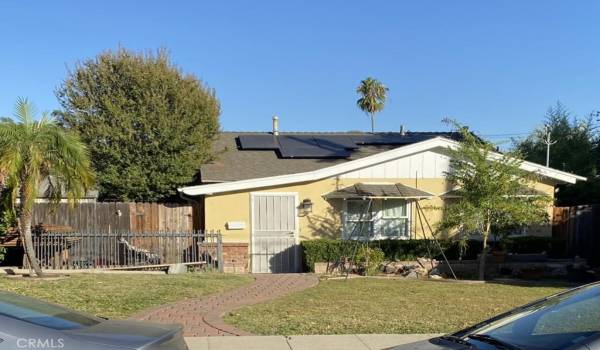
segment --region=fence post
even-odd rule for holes
[[[220,273],[224,272],[223,252],[223,247],[222,236],[220,232],[221,231],[217,231],[217,250],[218,270]]]

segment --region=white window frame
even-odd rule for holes
[[[355,199],[348,199],[344,200],[343,211],[343,227],[342,238],[346,239],[350,239],[351,233],[348,228],[349,227],[348,222],[354,222],[358,223],[363,222],[370,222],[369,229],[369,239],[372,239],[373,233],[375,229],[376,213],[373,209],[373,205],[376,203],[374,199],[370,207],[370,218],[368,219],[363,218],[363,220],[349,220],[348,207],[349,202],[367,202],[367,206],[369,200]]]
[[[410,239],[412,222],[412,206],[410,201],[404,200],[406,208],[406,216],[399,216],[398,219],[406,219],[406,235],[402,236],[388,236],[383,234],[383,221],[389,219],[383,218],[383,205],[386,200],[397,200],[395,199],[384,199],[377,198],[372,200],[370,211],[371,211],[371,219],[355,220],[349,220],[348,209],[348,202],[353,201],[364,201],[368,203],[369,199],[350,199],[344,200],[342,218],[343,219],[342,226],[342,239],[349,239],[351,232],[349,232],[349,222],[371,222],[369,230],[369,240],[394,239]]]
[[[411,219],[411,203],[404,199],[395,199],[385,199],[381,200],[381,208],[379,212],[378,222],[379,226],[377,229],[376,239],[410,239]],[[406,226],[405,235],[401,236],[388,236],[384,234],[384,220],[393,220],[396,219],[406,219]],[[405,208],[405,215],[393,218],[384,218],[384,204],[389,201],[403,201]]]

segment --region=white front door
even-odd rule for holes
[[[251,193],[252,228],[251,249],[252,273],[288,273],[300,271],[300,257],[298,241],[298,218],[297,214],[298,198],[297,193]]]

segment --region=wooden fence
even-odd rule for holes
[[[553,215],[553,238],[563,240],[567,243],[567,254],[571,257],[578,256],[587,259],[589,263],[595,266],[600,265],[600,204],[594,205],[585,205],[570,207],[555,207]]]
[[[168,231],[174,232],[179,231],[190,231],[199,229],[200,210],[195,206],[177,203],[146,203],[100,202],[95,203],[81,203],[74,207],[66,203],[55,205],[47,203],[36,203],[33,212],[33,224],[60,227],[64,227],[66,231],[97,231],[109,232],[113,230],[118,231],[143,232]]]

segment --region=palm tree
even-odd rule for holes
[[[361,81],[356,91],[361,96],[357,101],[357,106],[371,118],[371,131],[374,132],[375,114],[380,111],[383,110],[388,89],[381,82],[373,78],[369,77]]]
[[[40,182],[45,180],[50,184],[45,194],[53,204],[66,197],[73,204],[84,195],[93,183],[93,177],[88,152],[85,146],[76,135],[62,128],[45,112],[39,120],[34,119],[34,106],[26,99],[21,98],[17,100],[13,119],[3,118],[0,122],[0,173],[4,173],[11,205],[16,211],[20,236],[29,265],[35,272],[37,276],[41,276],[42,272],[33,248],[32,231],[32,211],[35,200],[38,196]]]

